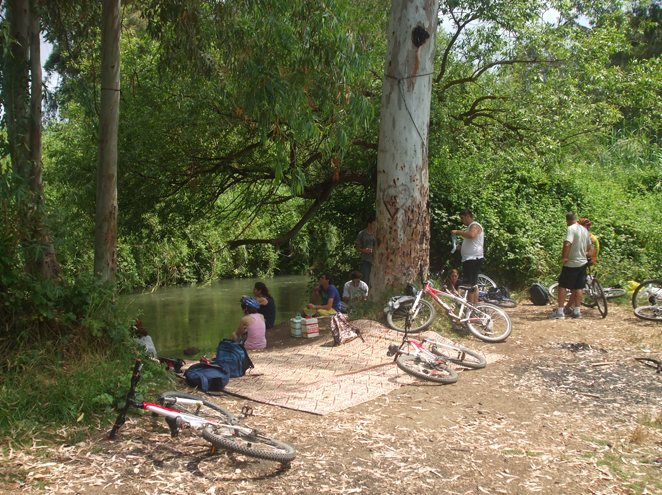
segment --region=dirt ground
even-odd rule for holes
[[[662,375],[634,360],[639,356],[662,358],[662,325],[637,319],[627,306],[610,306],[610,315],[602,320],[595,310],[585,310],[581,320],[547,320],[549,309],[525,302],[508,311],[514,322],[513,334],[504,344],[485,344],[467,335],[444,333],[475,349],[499,354],[503,357],[483,370],[461,372],[455,385],[436,385],[420,382],[335,414],[318,416],[229,397],[220,397],[217,401],[236,413],[247,403],[255,412],[245,422],[296,446],[298,455],[289,468],[228,454],[210,455],[206,442],[187,431],[173,440],[162,422],[145,417],[132,417],[114,443],[105,439],[106,428],[100,428],[97,437],[79,444],[52,448],[35,441],[33,448],[7,451],[0,468],[0,493],[219,494],[417,494],[428,492],[451,494],[662,494]],[[271,343],[286,345],[285,328]]]

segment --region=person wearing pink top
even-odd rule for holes
[[[264,316],[258,312],[260,306],[256,299],[252,297],[245,296],[241,298],[241,305],[244,315],[240,320],[239,325],[234,334],[234,338],[238,340],[244,340],[244,345],[247,350],[257,350],[266,348],[266,326]]]

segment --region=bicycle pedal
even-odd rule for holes
[[[399,351],[399,347],[397,345],[393,344],[390,344],[388,348],[387,355],[388,357],[392,357],[393,356]]]
[[[247,405],[244,405],[241,410],[242,415],[245,417],[253,416],[254,412],[252,407]]]

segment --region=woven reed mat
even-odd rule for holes
[[[388,346],[393,343],[401,344],[402,334],[388,329],[379,323],[368,320],[358,320],[351,323],[361,330],[363,341],[359,338],[339,346],[335,346],[329,331],[305,345],[254,352],[249,355],[256,366],[243,377],[231,379],[224,391],[255,401],[322,415],[342,410],[378,397],[404,385],[423,382],[401,371],[387,354]],[[487,356],[488,362],[498,359],[497,355]],[[438,337],[437,333],[429,333]]]

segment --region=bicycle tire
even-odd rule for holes
[[[608,299],[612,299],[624,296],[626,293],[626,289],[618,287],[610,287],[606,288],[603,288],[604,293],[606,298]]]
[[[419,301],[420,307],[416,317],[411,323],[411,328],[407,331],[410,333],[417,333],[422,331],[429,327],[436,316],[436,312],[431,303],[423,299]],[[386,314],[387,324],[390,328],[399,332],[405,332],[405,326],[406,318],[415,300],[412,296],[411,300],[403,301],[397,309],[393,309]]]
[[[608,307],[607,300],[605,296],[604,291],[601,285],[598,280],[594,277],[591,282],[590,288],[590,292],[593,302],[595,308],[596,306],[600,313],[602,318],[606,318],[608,311]]]
[[[206,425],[202,431],[202,437],[216,447],[256,458],[279,462],[285,464],[290,463],[296,456],[296,449],[289,444],[281,441],[270,438],[254,430],[249,434],[242,431],[237,428],[222,426]]]
[[[640,318],[645,320],[656,321],[662,321],[662,306],[640,306],[634,309],[635,315]]]
[[[467,317],[470,318],[466,323],[467,327],[472,334],[481,340],[490,343],[496,343],[505,341],[512,332],[512,321],[506,312],[497,306],[484,303],[480,303],[473,306],[480,314],[477,315],[475,311],[470,308],[467,309]],[[473,318],[479,318],[479,321],[472,321]]]
[[[453,345],[449,345],[428,340],[428,349],[434,354],[452,363],[460,365],[467,368],[476,369],[480,369],[485,368],[487,362],[484,356],[475,351],[461,346]]]
[[[660,294],[659,298],[662,299],[662,280],[656,279],[653,279],[642,282],[635,290],[632,296],[632,302],[633,310],[640,306],[652,306],[656,305],[656,295]]]
[[[548,291],[550,294],[550,299],[551,303],[555,303],[558,299],[558,282],[552,284],[548,287]],[[566,290],[565,297],[565,298],[566,303],[569,299],[571,292],[570,290]]]
[[[160,394],[157,400],[157,403],[168,406],[174,409],[198,416],[203,417],[210,417],[229,424],[234,424],[238,423],[238,419],[228,410],[208,400],[193,394],[177,391],[168,391]],[[180,404],[168,405],[167,397],[190,399],[200,401],[205,407],[209,409],[202,412],[197,411],[191,406]]]
[[[662,372],[662,361],[660,361],[656,359],[644,357],[638,357],[633,359],[643,364],[648,367],[655,369],[658,373]]]
[[[480,273],[477,277],[477,284],[480,291],[486,291],[492,288],[497,288],[496,282],[486,275]]]
[[[452,384],[458,381],[459,376],[456,371],[441,363],[429,363],[417,357],[406,354],[400,354],[396,359],[396,365],[405,372],[411,375],[425,380],[443,384]]]

